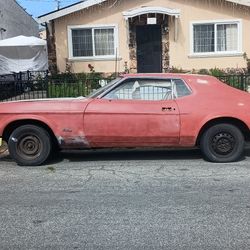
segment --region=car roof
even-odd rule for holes
[[[124,78],[128,78],[145,77],[170,78],[174,78],[191,79],[200,79],[198,78],[207,79],[216,79],[215,77],[207,75],[192,74],[176,73],[136,73],[132,74],[130,73],[128,74],[121,74],[120,76]]]
[[[217,78],[213,76],[207,75],[192,74],[176,73],[137,73],[135,74],[124,74],[120,76],[123,78],[157,78],[166,78],[181,79],[183,80],[191,87],[192,91],[197,91],[200,93],[204,92],[207,96],[209,92],[212,96],[218,95],[219,96],[227,94],[232,95],[230,94],[244,96],[248,95],[248,99],[249,98],[249,94],[245,92],[232,87],[224,83]]]
[[[207,75],[192,74],[176,73],[138,73],[134,74],[125,74],[119,75],[123,78],[151,78],[149,77],[156,78],[178,78],[182,79],[187,83],[191,85],[197,85],[201,84],[212,85],[220,83],[220,81],[215,77]]]

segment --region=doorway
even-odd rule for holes
[[[140,26],[136,26],[136,32],[137,54],[137,72],[140,73],[161,73],[162,71],[162,36],[161,25],[138,25]]]

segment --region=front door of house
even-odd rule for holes
[[[162,71],[162,41],[161,26],[159,25],[144,25],[142,26],[137,26],[136,29],[137,54],[137,69],[138,73],[161,73]]]

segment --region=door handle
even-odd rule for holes
[[[176,108],[168,107],[162,107],[162,111],[165,111],[163,112],[168,111],[174,111],[175,109]]]

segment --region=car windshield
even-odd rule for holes
[[[119,81],[121,80],[121,76],[120,78],[117,78],[113,80],[106,85],[96,90],[87,96],[87,98],[95,98],[99,96],[99,95],[103,93]]]

